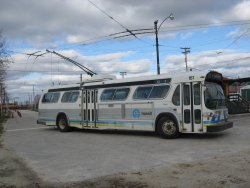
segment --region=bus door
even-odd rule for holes
[[[182,86],[182,117],[183,127],[186,132],[202,132],[202,121],[201,123],[202,115],[201,116],[202,109],[201,100],[202,98],[201,93],[202,95],[201,88],[201,83],[197,82],[189,82],[187,83],[183,83]]]
[[[97,90],[83,90],[83,95],[82,114],[82,123],[83,127],[96,127],[97,113]]]

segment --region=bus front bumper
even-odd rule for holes
[[[217,125],[209,126],[207,126],[207,132],[217,132],[224,131],[225,130],[233,127],[233,122],[225,122],[225,123]]]

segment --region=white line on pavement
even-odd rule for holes
[[[10,132],[21,131],[31,130],[42,129],[49,128],[47,127],[42,127],[38,128],[30,128],[20,129],[16,129],[6,130],[6,132]]]

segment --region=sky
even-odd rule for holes
[[[188,65],[193,71],[214,70],[221,72],[224,76],[229,78],[250,77],[250,10],[250,1],[242,0],[209,0],[185,0],[181,1],[169,0],[90,0],[45,0],[41,1],[35,0],[0,0],[0,27],[6,40],[7,49],[13,62],[8,65],[6,82],[7,90],[11,98],[15,98],[19,102],[29,100],[33,93],[33,86],[35,95],[41,94],[44,89],[61,85],[79,82],[81,72],[84,78],[90,78],[81,69],[53,54],[49,53],[37,58],[26,54],[41,51],[36,54],[46,53],[46,49],[57,52],[78,62],[99,74],[110,74],[115,75],[121,80],[120,72],[126,72],[126,77],[157,75],[155,33],[141,34],[136,37],[130,36],[115,39],[127,33],[112,35],[126,30],[149,29],[154,32],[154,21],[158,20],[158,26],[162,23],[158,33],[159,41],[159,52],[161,73],[173,74],[179,72],[185,72],[185,65],[183,47],[189,47],[191,52],[187,54]],[[168,19],[173,12],[174,20]]]

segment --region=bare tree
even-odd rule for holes
[[[0,30],[0,115],[4,114],[3,113],[3,105],[5,102],[5,100],[7,97],[5,83],[6,69],[8,65],[9,62],[10,64],[10,57],[8,53],[7,54],[6,45],[5,39],[2,34],[2,30]]]

